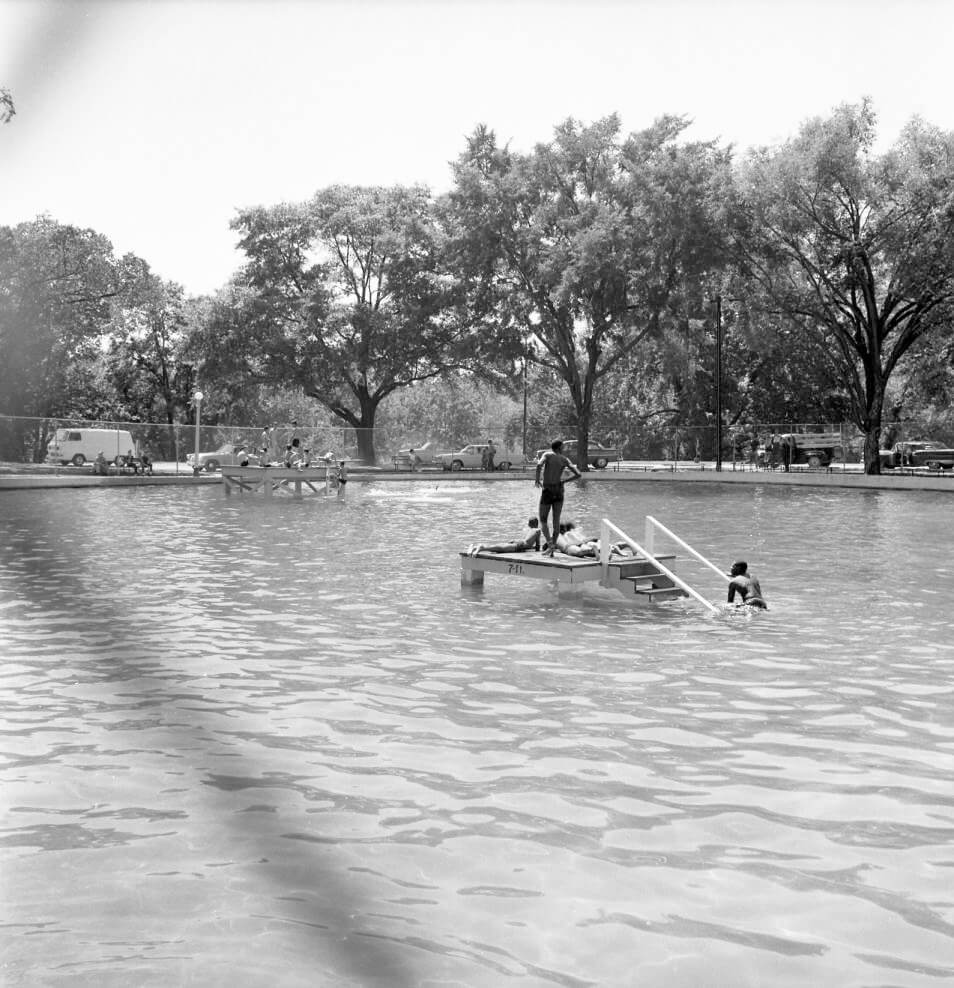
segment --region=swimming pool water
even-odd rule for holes
[[[424,481],[350,485],[346,501],[227,499],[216,488],[9,492],[0,497],[0,700],[5,715],[0,756],[1,981],[6,985],[557,986],[610,985],[939,985],[954,980],[954,681],[950,497],[923,493],[596,483],[570,488],[566,514],[591,531],[605,515],[638,539],[650,513],[722,566],[747,557],[772,607],[768,614],[709,616],[687,600],[643,609],[616,593],[589,587],[579,601],[558,600],[547,583],[488,575],[484,589],[460,587],[458,552],[472,541],[520,534],[536,503],[532,484]],[[699,576],[707,596],[725,591]]]

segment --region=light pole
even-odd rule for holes
[[[528,410],[528,365],[529,347],[524,351],[523,368],[523,454],[525,461],[527,456],[527,432]]]
[[[722,396],[722,352],[723,346],[722,323],[722,299],[721,294],[717,294],[715,299],[716,311],[716,357],[715,374],[716,396],[716,471],[721,472],[722,468],[722,437],[723,419]]]
[[[200,472],[199,451],[200,447],[200,427],[201,403],[204,397],[203,393],[199,389],[194,393],[195,413],[195,431],[193,471],[195,476],[198,476]]]

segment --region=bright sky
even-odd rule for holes
[[[297,0],[152,0],[0,0],[0,85],[12,91],[18,115],[0,130],[0,224],[11,225],[46,212],[58,221],[92,228],[110,237],[118,253],[132,251],[192,293],[215,292],[242,262],[229,223],[240,207],[306,199],[325,185],[423,183],[440,192],[449,187],[451,162],[477,123],[486,123],[517,150],[529,150],[568,115],[587,122],[618,111],[626,131],[642,128],[663,112],[683,113],[694,120],[691,137],[723,139],[742,148],[784,140],[805,119],[867,95],[873,98],[886,144],[913,114],[954,131],[951,54],[954,49],[954,4],[949,0],[493,0]]]

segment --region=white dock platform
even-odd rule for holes
[[[516,553],[494,553],[481,551],[473,555],[464,552],[460,553],[462,586],[484,586],[484,573],[491,573],[556,582],[558,597],[573,598],[580,596],[586,582],[618,590],[628,596],[635,595],[640,602],[651,603],[686,596],[685,592],[660,570],[658,563],[671,567],[676,557],[672,555],[649,557],[642,555],[615,556],[608,562],[605,573],[600,560],[592,557],[576,557],[558,552],[553,558],[534,551]]]
[[[481,551],[475,554],[461,553],[461,585],[483,586],[485,572],[558,582],[559,597],[578,597],[584,583],[600,581],[603,572],[600,563],[596,558],[581,558],[564,555],[549,557],[534,551],[515,553],[493,553]]]

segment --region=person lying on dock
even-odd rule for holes
[[[557,539],[557,550],[576,557],[598,557],[600,553],[601,541],[597,538],[590,538],[580,535],[576,528],[575,523],[571,521],[560,525],[561,532]],[[632,555],[632,550],[625,541],[611,544],[610,555]]]
[[[747,563],[743,561],[737,561],[732,565],[728,590],[728,603],[732,604],[737,593],[741,599],[741,604],[761,609],[769,609],[763,597],[758,579],[747,571]]]
[[[516,553],[534,550],[538,549],[540,540],[539,521],[535,516],[527,520],[531,532],[522,539],[505,543],[495,544],[474,543],[467,549],[468,555],[475,555],[479,552],[502,553]]]

